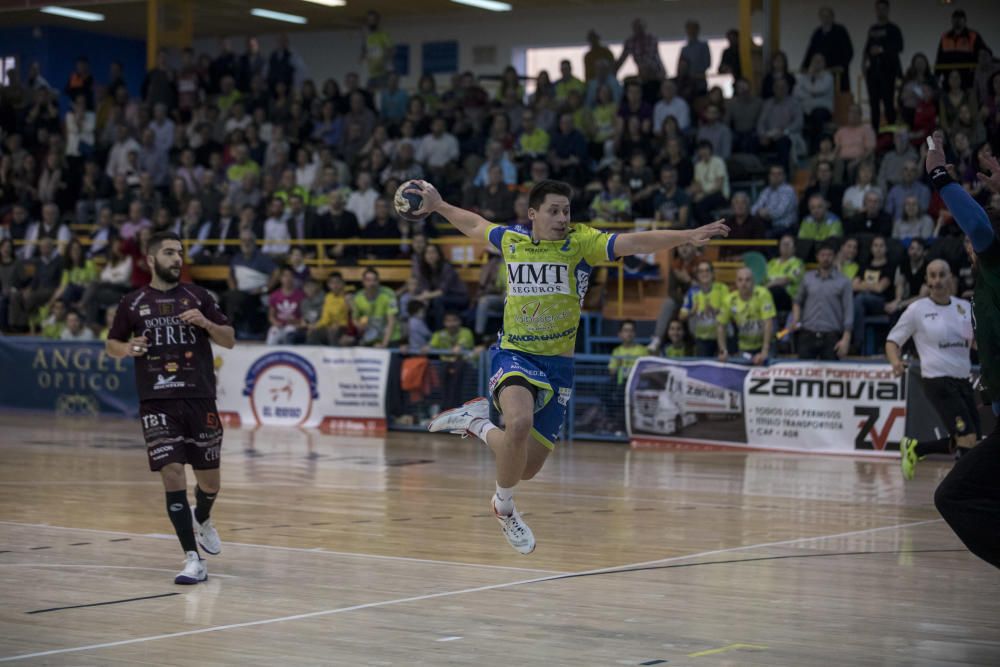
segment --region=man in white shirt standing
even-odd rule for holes
[[[264,224],[264,237],[265,243],[261,250],[266,256],[283,256],[289,252],[291,238],[284,214],[284,204],[276,197],[271,200],[269,207],[269,215]]]
[[[669,116],[673,116],[677,121],[680,132],[686,131],[690,125],[690,109],[687,102],[677,95],[676,83],[668,79],[661,84],[661,98],[654,107],[653,114],[653,131],[658,136],[662,134],[663,121]]]
[[[444,119],[436,116],[431,124],[431,133],[423,137],[418,146],[416,154],[416,160],[425,166],[433,181],[439,181],[443,178],[447,179],[447,171],[458,159],[460,155],[459,143],[453,135],[447,132]]]
[[[357,174],[356,189],[349,195],[347,200],[346,209],[355,215],[358,221],[359,228],[363,228],[375,218],[375,204],[379,196],[378,191],[372,187],[372,177],[370,172],[363,171]]]
[[[29,260],[34,256],[37,242],[43,238],[49,238],[55,241],[58,254],[64,254],[66,248],[72,239],[72,233],[68,226],[60,220],[60,212],[58,206],[53,203],[45,203],[42,208],[42,220],[29,224],[24,239],[25,243],[21,249],[21,257],[25,260]]]
[[[128,164],[128,155],[132,152],[140,152],[141,148],[140,144],[133,138],[129,134],[128,126],[124,123],[119,123],[116,127],[116,138],[110,149],[106,169],[106,173],[109,178],[114,178],[117,174],[126,172]]]
[[[950,453],[954,445],[960,455],[975,445],[979,435],[980,425],[972,387],[968,379],[971,370],[970,351],[973,339],[972,308],[968,301],[951,296],[952,275],[948,263],[939,259],[928,263],[927,280],[930,296],[917,300],[906,309],[889,335],[886,344],[886,356],[896,375],[901,376],[905,371],[899,350],[911,336],[920,355],[922,384],[929,400],[935,406],[950,435],[937,441],[919,442],[915,438],[904,437],[900,443],[902,472],[905,479],[913,479],[916,462],[930,453]]]

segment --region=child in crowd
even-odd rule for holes
[[[296,284],[297,278],[294,269],[290,266],[286,266],[281,270],[279,287],[270,294],[268,316],[270,327],[267,334],[266,344],[271,345],[291,344],[296,341],[297,335],[304,326],[301,314],[301,303],[305,298],[305,294]]]
[[[664,347],[663,356],[670,358],[680,358],[689,356],[690,352],[687,340],[686,330],[684,325],[680,320],[674,319],[669,323],[667,333],[668,345]]]
[[[647,354],[646,346],[636,343],[636,326],[634,320],[625,320],[621,323],[618,335],[621,342],[612,352],[612,357],[608,366],[612,381],[611,400],[609,415],[614,430],[624,430],[624,411],[626,386],[629,373],[638,358]]]
[[[465,357],[475,346],[474,336],[469,328],[463,326],[459,313],[449,311],[445,313],[443,320],[444,328],[435,332],[425,350],[430,349],[450,352],[452,354],[442,354],[440,358],[444,372],[443,408],[447,409],[463,404],[462,393],[466,371],[468,367]]]
[[[408,347],[411,352],[416,352],[423,351],[430,346],[432,334],[425,320],[426,308],[426,304],[418,300],[410,300],[406,306],[407,316]]]
[[[327,279],[327,292],[324,298],[320,318],[308,329],[307,340],[309,344],[338,346],[349,345],[354,341],[347,336],[350,323],[350,306],[346,292],[346,284],[341,274],[335,271],[330,274]]]
[[[302,287],[305,297],[300,305],[302,317],[304,323],[308,329],[312,327],[319,321],[322,311],[323,304],[326,296],[322,289],[318,280],[311,278],[306,280]]]

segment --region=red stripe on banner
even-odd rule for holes
[[[224,427],[239,428],[241,427],[242,423],[239,413],[231,411],[223,412],[218,412],[221,421]]]
[[[367,418],[325,417],[318,428],[325,433],[343,433],[384,434],[387,430],[387,419]]]

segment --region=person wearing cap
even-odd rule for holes
[[[601,43],[599,34],[595,30],[591,29],[587,35],[587,40],[590,45],[590,49],[584,54],[584,78],[585,82],[589,82],[595,79],[598,74],[598,62],[603,60],[609,63],[615,63],[615,58],[610,49]]]
[[[977,66],[980,52],[989,49],[982,37],[978,32],[967,27],[965,10],[957,9],[952,13],[951,22],[951,30],[943,33],[940,39],[935,64],[935,73],[944,83],[950,70],[957,68],[962,77],[962,88],[968,88],[973,84],[974,71]]]

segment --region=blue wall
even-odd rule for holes
[[[146,41],[129,39],[61,27],[42,26],[35,28],[0,28],[0,56],[17,55],[23,81],[26,77],[31,63],[37,61],[46,80],[59,91],[63,91],[79,55],[86,55],[90,61],[92,74],[99,85],[107,83],[110,63],[117,60],[122,63],[124,75],[131,95],[138,97],[145,74],[146,52]],[[68,102],[63,95],[63,108]]]

